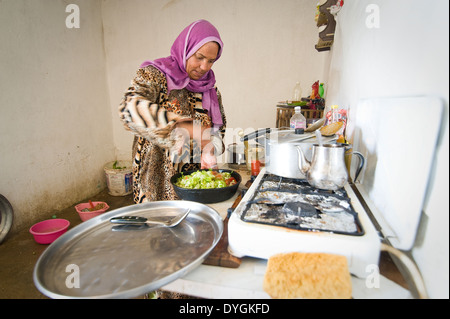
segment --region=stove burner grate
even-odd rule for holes
[[[241,215],[241,220],[248,222],[285,227],[293,229],[308,231],[322,231],[340,234],[359,236],[364,235],[364,231],[358,217],[344,188],[336,191],[328,191],[315,188],[309,185],[306,180],[292,179],[282,177],[271,174],[265,174],[252,197],[247,203]]]

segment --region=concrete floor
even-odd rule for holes
[[[33,273],[34,267],[39,257],[48,246],[39,244],[35,242],[33,237],[27,228],[17,233],[8,235],[0,246],[0,299],[49,299],[38,291],[33,282]],[[382,253],[380,260],[380,273],[407,289],[408,285],[387,253]],[[107,189],[94,196],[79,202],[87,202],[89,199],[93,201],[104,201],[111,207],[108,211],[133,204],[132,195],[122,196],[112,196],[108,194]],[[56,218],[63,218],[70,221],[70,229],[82,222],[73,206],[56,213]],[[47,217],[52,219],[52,216]]]
[[[15,234],[9,234],[0,246],[0,299],[47,299],[47,297],[38,291],[33,282],[33,273],[34,267],[40,255],[49,246],[36,243],[33,238],[28,229],[24,229]],[[89,199],[93,201],[102,201],[107,203],[110,207],[108,211],[133,204],[132,195],[122,196],[112,196],[108,194],[107,189]],[[57,218],[63,218],[70,221],[69,230],[82,222],[74,207],[75,205],[55,214]],[[87,202],[87,199],[79,202]]]

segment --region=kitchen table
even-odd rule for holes
[[[270,297],[263,289],[263,280],[267,264],[267,260],[248,257],[243,257],[241,265],[237,268],[229,268],[205,265],[201,265],[183,277],[178,279],[160,289],[204,298],[219,299],[265,299]],[[374,275],[364,279],[359,278],[352,276],[353,294],[353,298],[358,299],[375,299],[379,298],[386,299],[407,299],[412,298],[410,291],[381,274],[379,276],[374,270]],[[223,219],[226,217],[228,208],[230,208],[239,194],[241,190],[245,188],[244,183],[250,179],[250,172],[244,168],[235,170],[242,176],[242,182],[237,193],[230,199],[221,203],[207,204],[213,208],[220,214]]]

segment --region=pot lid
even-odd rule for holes
[[[318,141],[314,132],[306,132],[302,134],[295,134],[295,130],[291,129],[267,128],[265,129],[258,130],[246,135],[241,138],[241,141],[245,141],[254,140],[258,143],[262,145],[266,145],[266,142],[271,143],[275,143],[279,144],[284,143],[311,143],[309,144],[317,143]],[[334,141],[338,138],[337,134],[332,136],[322,136],[323,143],[329,143]]]
[[[286,130],[284,131],[279,131],[273,132],[268,135],[268,142],[272,144],[275,143],[279,144],[286,143],[304,143],[317,144],[318,140],[314,132],[305,133],[301,134],[295,134],[293,130]],[[322,143],[329,143],[337,140],[338,136],[336,134],[332,136],[322,136]]]
[[[33,276],[36,287],[44,294],[52,298],[132,298],[151,292],[175,280],[200,265],[220,239],[223,231],[223,222],[220,216],[214,209],[200,203],[179,200],[154,202],[133,205],[108,212],[82,223],[67,232],[50,245],[40,257],[35,267]],[[174,228],[111,224],[109,218],[127,215],[140,216],[150,219],[163,220],[183,212],[189,207],[191,211],[184,221]]]
[[[11,228],[14,214],[13,209],[10,203],[4,196],[0,194],[0,244],[1,244],[9,232]]]
[[[361,182],[357,187],[382,229],[383,235],[388,238],[393,246],[399,249],[408,250],[413,246],[427,193],[430,174],[440,130],[443,107],[443,103],[441,99],[434,97],[406,97],[404,98],[385,98],[361,100],[357,106],[354,127],[354,149],[359,151],[365,156],[367,164],[363,170],[360,178]]]

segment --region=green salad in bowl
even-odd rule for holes
[[[237,183],[236,179],[233,177],[231,172],[221,172],[210,170],[200,170],[192,173],[188,175],[181,174],[176,181],[175,185],[179,187],[191,189],[206,189],[221,188],[231,186]]]
[[[224,169],[200,169],[202,170],[189,171],[178,173],[172,176],[171,181],[175,192],[180,199],[204,203],[215,203],[227,200],[232,197],[237,191],[242,178],[236,171]]]

